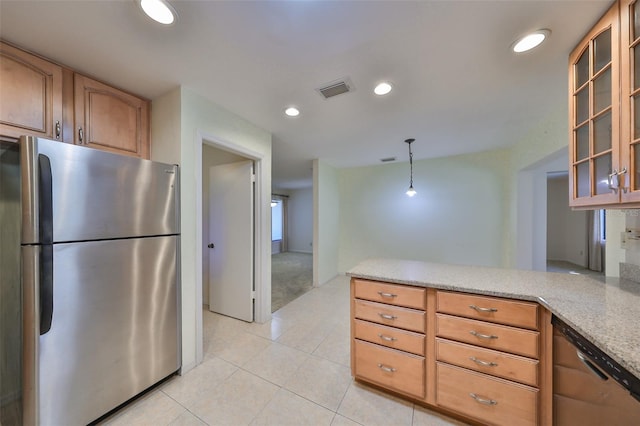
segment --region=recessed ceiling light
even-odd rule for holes
[[[157,22],[166,25],[172,24],[175,20],[177,15],[175,11],[171,5],[164,0],[140,0],[139,2],[142,9],[148,16]]]
[[[551,33],[551,31],[547,29],[543,29],[528,34],[521,38],[516,41],[512,46],[512,50],[516,53],[520,53],[528,51],[536,47],[542,43]]]
[[[290,106],[292,107],[289,107],[284,111],[287,116],[294,117],[298,116],[300,113],[300,112],[296,107]]]
[[[390,83],[386,82],[381,82],[374,88],[374,92],[376,95],[380,95],[380,96],[388,94],[392,90],[392,86]]]

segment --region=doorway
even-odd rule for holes
[[[272,214],[272,247],[271,260],[272,270],[271,279],[272,312],[276,311],[307,292],[313,287],[313,255],[312,251],[313,231],[313,191],[311,186],[307,188],[287,189],[279,189],[272,194],[271,210]]]
[[[218,257],[223,257],[223,243],[216,238],[211,238],[212,231],[216,235],[216,229],[212,229],[212,213],[217,213],[218,217],[225,212],[219,213],[215,212],[216,204],[216,200],[211,197],[213,191],[214,198],[224,197],[224,192],[220,190],[216,191],[211,185],[210,173],[212,169],[228,167],[231,165],[249,161],[247,157],[221,149],[215,146],[204,144],[202,151],[202,173],[203,177],[202,182],[202,229],[203,245],[202,268],[202,296],[203,304],[208,309],[213,310],[210,304],[211,288],[212,284],[211,280],[211,276],[213,272],[212,264],[215,260],[213,252],[217,251]],[[234,260],[251,264],[251,272],[253,272],[253,261],[250,253],[246,253],[246,259],[236,259]],[[224,217],[217,222],[223,227],[225,226]],[[217,208],[224,208],[224,205],[218,205]],[[222,194],[216,196],[216,192],[218,193],[223,192]]]
[[[547,237],[546,243],[547,271],[587,275],[604,275],[604,268],[606,229],[605,214],[604,210],[572,210],[569,206],[568,192],[569,184],[568,171],[564,171],[547,173]]]

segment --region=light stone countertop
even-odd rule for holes
[[[473,293],[539,302],[640,379],[640,283],[611,277],[601,281],[582,275],[470,266],[441,264],[416,261],[377,258],[365,260],[346,273],[352,277],[402,284]]]

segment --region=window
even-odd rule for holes
[[[283,204],[282,200],[277,200],[273,199],[271,203],[272,219],[272,241],[277,241],[282,240],[283,236]]]

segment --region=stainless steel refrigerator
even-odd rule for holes
[[[179,264],[180,237],[179,224],[178,167],[34,137],[22,137],[19,142],[0,142],[0,354],[0,403],[2,407],[1,424],[81,425],[91,422],[178,370],[181,365],[180,347]]]

